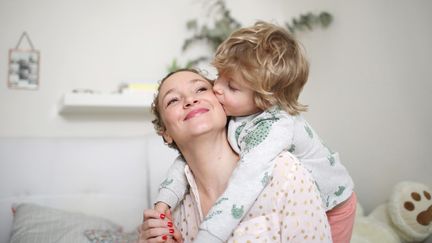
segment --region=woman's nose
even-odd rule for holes
[[[199,102],[198,99],[192,96],[190,96],[186,98],[185,101],[184,107],[189,107],[193,105],[198,103]]]

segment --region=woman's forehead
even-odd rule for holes
[[[175,93],[178,92],[183,89],[188,89],[188,87],[194,86],[197,84],[205,84],[210,85],[212,84],[200,75],[195,73],[189,72],[180,72],[175,74],[174,74],[166,79],[161,85],[159,92],[159,99],[162,100],[171,93]]]
[[[200,75],[195,73],[189,72],[180,72],[175,74],[174,74],[165,80],[162,84],[161,91],[163,90],[170,89],[178,87],[184,87],[184,86],[189,84],[193,85],[193,84],[202,82],[210,84],[207,80]]]
[[[194,79],[200,79],[204,80],[204,78],[199,74],[193,72],[187,71],[181,71],[179,72],[174,74],[170,76],[167,80],[179,80],[186,81]]]

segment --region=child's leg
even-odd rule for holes
[[[357,200],[355,193],[353,192],[349,199],[346,200],[342,205],[327,212],[328,221],[330,225],[333,243],[349,243],[351,238],[355,217],[356,206]]]

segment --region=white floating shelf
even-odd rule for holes
[[[154,94],[153,92],[138,92],[136,93],[127,93],[99,94],[77,93],[68,93],[63,96],[60,105],[59,114],[87,113],[85,114],[94,113],[119,113],[142,114],[149,113],[151,104],[153,100]]]

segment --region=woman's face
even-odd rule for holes
[[[165,140],[169,143],[175,141],[177,145],[181,147],[182,143],[187,142],[197,136],[215,131],[224,132],[227,119],[223,109],[221,105],[218,101],[212,90],[212,85],[200,75],[189,71],[181,71],[170,76],[163,82],[159,92],[159,108],[162,120],[166,129],[163,134]]]

